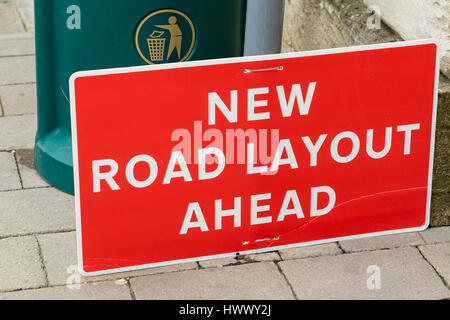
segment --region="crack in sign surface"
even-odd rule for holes
[[[328,215],[335,213],[334,209],[345,206],[351,203],[383,195],[391,194],[408,191],[428,189],[424,186],[422,187],[416,187],[384,191],[372,194],[359,196],[359,197],[348,200],[336,205],[333,209]],[[299,231],[309,226],[323,216],[316,216],[306,223],[287,232],[283,233],[278,236],[269,238],[250,241],[244,241],[246,245],[252,243],[257,243],[266,242],[263,240],[267,240],[269,242],[265,245],[258,248],[268,248],[274,245],[275,241],[279,240],[281,237],[290,235]]]

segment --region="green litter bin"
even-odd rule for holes
[[[36,65],[38,110],[38,126],[35,145],[35,166],[40,175],[52,185],[68,193],[74,193],[71,136],[70,109],[68,79],[74,72],[88,70],[229,57],[280,52],[284,1],[276,0],[131,0],[35,0]]]

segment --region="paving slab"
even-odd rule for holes
[[[0,57],[14,56],[27,55],[35,55],[35,39],[33,34],[27,33],[17,33],[19,34],[0,35]]]
[[[253,262],[277,261],[281,260],[277,252],[269,252],[267,253],[263,253],[246,255],[242,255],[238,257],[230,257],[224,258],[199,261],[200,266],[204,268],[214,268],[228,266],[234,264]]]
[[[444,227],[440,227],[428,228],[427,230],[420,232],[421,235],[427,244],[438,243],[446,242],[450,242],[450,229],[449,225]]]
[[[233,264],[235,264],[238,262],[236,258],[234,257],[226,257],[228,258],[211,259],[209,260],[199,261],[200,266],[204,268],[214,268],[221,267]]]
[[[34,149],[17,149],[16,152],[17,163],[22,181],[23,188],[31,188],[46,187],[50,186],[38,173],[35,168],[34,163]]]
[[[258,262],[273,261],[277,261],[281,260],[280,256],[279,256],[278,252],[266,252],[268,253],[263,253],[247,255],[243,256],[244,261],[248,260],[251,261]]]
[[[38,244],[34,236],[28,236],[26,237],[19,237],[0,240],[0,252],[1,256],[0,263],[0,292],[3,291],[32,288],[43,286],[46,285],[45,274],[41,266]]]
[[[81,284],[79,289],[70,289],[65,286],[51,287],[29,290],[25,290],[0,294],[0,300],[131,300],[131,295],[129,289],[126,283],[118,284],[112,281],[105,282],[85,284]]]
[[[17,189],[21,189],[20,180],[15,161],[14,154],[9,152],[0,152],[0,191],[10,190]]]
[[[37,114],[36,84],[26,84],[24,85],[16,85],[0,86],[0,95],[3,108],[4,112],[4,116],[16,115],[31,114]]]
[[[444,243],[430,245],[420,246],[419,249],[425,257],[429,263],[431,263],[438,273],[444,280],[449,287],[450,283],[450,242]]]
[[[76,236],[75,232],[70,232],[66,233],[61,233],[38,235],[37,237],[41,247],[43,259],[45,264],[50,286],[57,285],[65,285],[73,279],[72,275],[76,276],[77,282],[82,283],[109,280],[120,279],[152,274],[173,272],[183,270],[189,270],[198,268],[196,263],[190,263],[180,264],[163,267],[151,268],[143,270],[120,273],[91,277],[82,277],[77,271],[77,259]]]
[[[241,300],[256,299],[260,300],[273,299],[293,299],[294,297],[287,283],[275,264],[271,262],[260,262],[220,268],[210,268],[193,271],[185,271],[166,274],[154,275],[136,278],[130,280],[131,286],[137,299],[149,299],[153,300],[166,299],[174,300],[187,299],[203,300],[206,299],[232,299]]]
[[[350,240],[341,241],[339,242],[342,248],[345,252],[352,252],[374,250],[387,249],[405,246],[413,246],[417,245],[424,244],[423,240],[417,232],[411,233],[404,233],[388,235],[373,237]]]
[[[34,25],[34,0],[16,0],[18,10],[27,31],[32,32],[33,32],[35,28]]]
[[[0,74],[0,85],[20,84],[27,83],[31,83],[36,82],[35,69],[35,56],[19,56],[15,57],[0,57],[0,70],[3,70]]]
[[[341,254],[342,250],[338,247],[337,243],[325,243],[327,244],[322,244],[311,246],[302,247],[285,249],[279,251],[281,258],[284,260],[296,259],[301,258],[321,256],[330,255],[334,255]]]
[[[0,150],[30,149],[34,148],[35,136],[37,128],[37,119],[36,115],[24,115],[22,116],[0,117]]]
[[[38,173],[34,168],[32,168],[22,165],[24,164],[19,163],[18,165],[22,180],[23,186],[25,188],[33,188],[48,187],[50,186]]]
[[[409,299],[441,299],[450,297],[450,291],[445,285],[433,269],[423,258],[417,249],[412,247],[356,253],[285,261],[280,262],[279,266],[286,276],[299,299]]]
[[[2,0],[0,3],[0,34],[21,32],[25,31],[19,15],[17,11],[15,0],[9,0],[6,2]]]
[[[75,229],[75,224],[74,201],[72,196],[52,188],[42,188],[36,189],[0,192],[0,238],[35,233],[66,231]]]

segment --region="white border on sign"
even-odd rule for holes
[[[428,227],[430,218],[431,198],[435,141],[438,94],[440,67],[440,46],[438,40],[432,39],[417,40],[407,41],[328,49],[290,53],[220,59],[206,60],[153,65],[84,71],[74,73],[69,79],[73,158],[74,180],[77,242],[78,268],[81,275],[86,276],[94,276],[122,272],[132,271],[155,267],[222,258],[251,254],[261,253],[297,247],[307,246],[339,241],[410,232],[424,231]],[[134,266],[93,272],[85,272],[83,268],[80,199],[78,152],[75,91],[75,82],[76,78],[95,76],[128,73],[157,70],[187,68],[191,67],[263,61],[269,62],[273,60],[315,56],[382,49],[423,45],[435,44],[437,50],[435,76],[433,109],[428,178],[426,212],[426,220],[423,226],[411,228],[383,231],[314,241],[236,252],[155,263]]]

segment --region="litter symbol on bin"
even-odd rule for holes
[[[163,32],[154,31],[147,40],[148,40],[148,44],[150,55],[150,60],[153,61],[163,61],[164,59],[164,52],[166,39],[164,38],[159,38],[165,33]]]
[[[188,59],[192,54],[196,38],[195,28],[191,21],[186,14],[175,10],[168,9],[154,12],[143,19],[138,26],[135,37],[135,43],[137,51],[142,59],[149,64],[175,62],[184,61]]]

